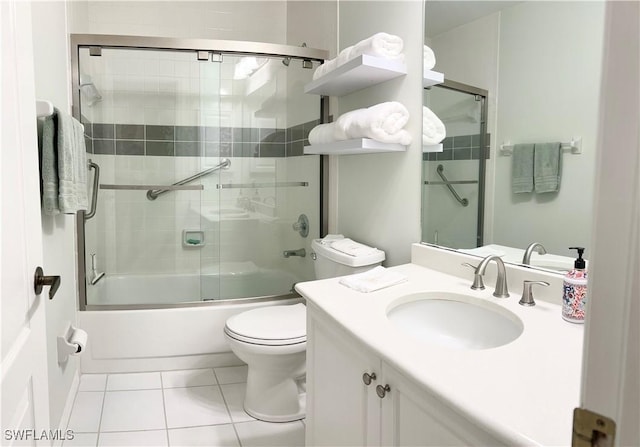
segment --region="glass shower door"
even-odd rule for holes
[[[203,210],[214,209],[214,216],[203,220],[206,237],[216,243],[201,250],[202,284],[203,299],[229,299],[285,295],[290,294],[294,283],[313,278],[313,265],[309,256],[311,239],[319,236],[319,156],[303,156],[303,145],[310,129],[319,122],[320,105],[318,96],[303,94],[303,85],[311,80],[313,70],[303,68],[300,60],[277,57],[230,55],[224,54],[220,69],[219,112],[219,153],[216,163],[227,158],[232,165],[213,180],[218,183],[206,185],[203,195]],[[303,236],[292,227],[303,213],[309,221],[309,233]],[[296,251],[297,255],[284,257],[286,250]]]
[[[486,96],[478,94],[473,87],[447,81],[442,85],[438,85],[424,90],[424,103],[446,124],[447,136],[443,142],[443,152],[423,153],[423,184],[422,241],[453,248],[474,248],[482,245],[482,231],[484,184],[484,148],[487,144],[484,121]]]

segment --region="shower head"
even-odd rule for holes
[[[82,74],[80,77],[80,90],[87,102],[90,107],[103,99],[101,95],[92,80],[90,75]]]
[[[284,57],[282,61],[283,64],[288,67],[291,61],[291,57],[287,57],[289,56],[285,57]]]

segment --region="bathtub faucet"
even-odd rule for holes
[[[95,254],[91,254],[92,266],[92,277],[90,281],[91,285],[95,285],[105,276],[105,272],[97,272],[96,254],[94,253]]]
[[[303,248],[296,250],[287,250],[283,251],[283,255],[286,259],[292,256],[306,257],[306,250]]]

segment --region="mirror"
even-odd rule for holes
[[[436,60],[434,71],[444,73],[445,80],[486,91],[486,116],[481,116],[482,108],[476,95],[452,91],[441,85],[424,90],[424,104],[441,118],[447,129],[442,151],[423,155],[422,216],[422,241],[485,256],[491,253],[500,254],[505,261],[521,263],[525,249],[533,242],[542,243],[548,254],[533,253],[530,265],[562,272],[571,269],[576,255],[568,247],[585,246],[587,258],[592,224],[593,185],[595,170],[605,5],[603,1],[425,1],[425,44],[433,50]],[[542,192],[546,177],[526,175],[536,163],[550,169],[552,192]],[[486,149],[483,161],[481,136],[483,119],[486,125]],[[563,145],[545,153],[544,143],[559,143]],[[530,192],[514,192],[524,178],[525,186]],[[466,207],[455,196],[449,186],[462,198],[469,200]],[[527,150],[528,144],[535,144],[535,149]],[[443,181],[437,167],[448,181]]]

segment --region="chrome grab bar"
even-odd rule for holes
[[[170,186],[181,186],[203,177],[217,171],[221,169],[227,169],[231,164],[230,160],[225,158],[226,159],[222,159],[221,163],[216,166],[200,172],[187,178],[177,182]],[[160,195],[164,194],[174,189],[162,188],[164,189],[152,189],[148,190],[146,195],[149,200],[153,200],[157,199]]]
[[[90,211],[84,215],[84,220],[86,221],[94,217],[96,213],[97,208],[97,204],[99,184],[100,170],[99,166],[90,159],[88,161],[89,169],[93,168],[95,172],[93,182],[92,197]]]
[[[446,177],[443,172],[444,168],[442,164],[438,164],[436,171],[437,173],[443,181],[443,183],[449,190],[458,202],[464,207],[468,206],[469,202],[467,198],[462,198],[453,187],[450,182]]]

